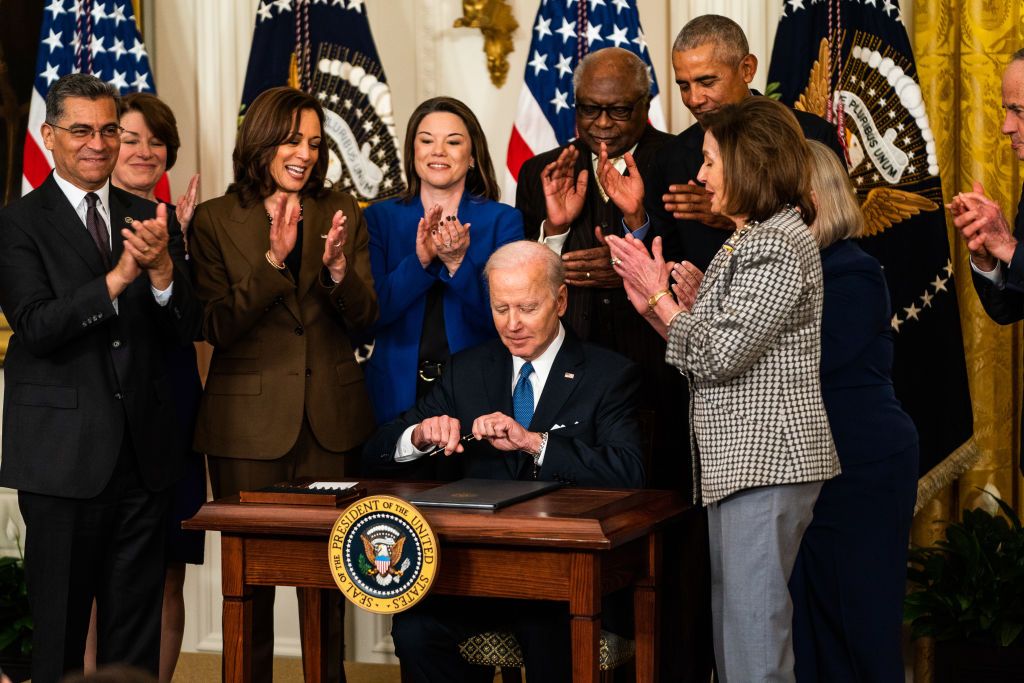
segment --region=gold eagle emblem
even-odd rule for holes
[[[825,118],[829,106],[831,75],[830,46],[828,38],[822,38],[819,47],[818,59],[813,63],[806,88],[794,104],[794,108]]]
[[[872,236],[883,232],[897,223],[901,222],[923,211],[937,210],[938,204],[924,196],[892,188],[881,187],[870,190],[861,206],[865,220],[866,228],[863,237]]]

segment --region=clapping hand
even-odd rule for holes
[[[426,270],[437,255],[433,236],[437,233],[443,211],[441,205],[435,205],[427,211],[425,216],[419,220],[416,237],[415,252],[422,267]]]
[[[325,237],[325,243],[323,257],[323,264],[328,270],[333,283],[341,283],[345,276],[347,268],[347,261],[344,251],[344,246],[347,240],[346,222],[347,218],[343,211],[337,210],[332,219],[332,225]]]
[[[1009,263],[1013,256],[1017,243],[1007,220],[1000,207],[986,195],[982,184],[975,180],[971,192],[958,194],[948,206],[954,218],[954,225],[962,234],[971,253],[971,259],[981,270],[992,271],[997,265],[997,260]]]
[[[736,227],[733,221],[718,214],[712,213],[709,198],[704,187],[691,180],[686,184],[674,184],[669,186],[668,191],[662,198],[664,203],[665,210],[675,218],[681,220],[694,220],[711,227],[731,231]]]
[[[148,272],[151,284],[159,290],[165,290],[173,280],[173,263],[168,251],[167,204],[159,203],[156,210],[156,218],[133,221],[131,229],[126,228],[122,229],[124,251],[129,253],[139,268]]]
[[[601,186],[610,199],[622,213],[626,224],[633,231],[645,224],[646,216],[643,205],[644,195],[643,180],[631,153],[627,152],[624,156],[628,175],[621,174],[609,160],[606,142],[602,142],[598,161],[597,172]]]
[[[197,203],[200,184],[200,178],[199,174],[194,174],[189,182],[186,191],[178,200],[176,207],[176,216],[182,232],[183,238],[187,240],[187,234]]]
[[[703,272],[692,263],[685,261],[681,263],[667,263],[671,274],[672,282],[671,288],[680,306],[685,310],[690,311],[696,299],[699,288],[703,278]]]
[[[561,152],[556,160],[545,166],[541,173],[541,180],[545,198],[547,223],[544,229],[547,236],[561,234],[567,231],[573,221],[580,215],[585,201],[588,176],[587,170],[581,171],[578,176],[574,176],[576,163],[580,153],[574,145],[570,145]]]
[[[438,257],[446,267],[450,276],[454,276],[461,264],[469,247],[470,242],[469,223],[464,225],[458,220],[457,216],[451,215],[440,221],[436,229],[431,233],[434,249]]]
[[[601,246],[564,253],[562,257],[566,275],[565,284],[580,287],[590,287],[605,288],[620,287],[621,279],[611,266],[610,252],[600,226],[595,226],[595,237]]]
[[[276,263],[283,266],[288,256],[294,248],[297,240],[297,227],[301,211],[300,206],[291,206],[287,201],[287,197],[282,194],[274,205],[269,233],[270,253]]]

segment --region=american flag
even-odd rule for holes
[[[650,70],[652,78],[652,100],[649,114],[652,125],[663,131],[666,126],[658,88],[635,0],[542,0],[534,23],[523,87],[519,97],[516,115],[508,146],[507,165],[503,194],[507,198],[514,198],[519,171],[523,163],[534,155],[567,143],[575,137],[574,96],[572,85],[572,73],[579,61],[589,52],[611,46],[628,49],[642,58]]]
[[[42,143],[40,128],[45,119],[45,97],[51,85],[62,76],[75,72],[90,73],[114,86],[122,95],[132,92],[155,92],[147,53],[134,17],[131,0],[49,0],[42,23],[35,81],[31,98],[28,130],[24,148],[22,193],[26,194],[44,182],[53,167],[52,156]],[[156,189],[157,197],[169,197],[166,175]]]

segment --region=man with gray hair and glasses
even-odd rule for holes
[[[180,434],[163,357],[166,346],[190,344],[199,332],[200,308],[187,275],[181,234],[173,212],[111,186],[109,179],[119,154],[120,136],[116,90],[94,76],[77,73],[59,78],[48,91],[42,140],[53,156],[54,171],[40,187],[0,211],[0,302],[14,332],[6,355],[1,484],[18,490],[19,506],[26,525],[25,563],[33,623],[32,681],[57,682],[66,672],[81,669],[92,602],[97,603],[99,665],[121,661],[157,673],[164,569],[163,536],[169,488],[182,473]]]

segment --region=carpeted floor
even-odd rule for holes
[[[221,655],[194,653],[182,653],[173,678],[174,683],[215,683],[221,680]],[[345,662],[347,683],[400,683],[400,673],[397,665]],[[274,657],[274,683],[302,683],[301,658]],[[500,681],[500,677],[496,676],[496,681]]]
[[[215,654],[183,653],[180,658],[173,679],[174,683],[214,683],[221,680],[221,657]],[[348,683],[400,683],[399,667],[391,665],[346,662],[346,675]],[[301,658],[274,657],[274,683],[302,683]]]

